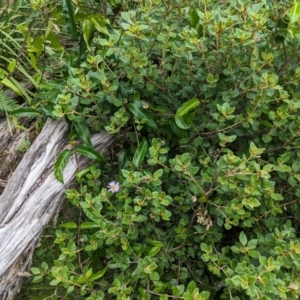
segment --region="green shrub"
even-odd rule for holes
[[[156,1],[132,1],[131,10],[120,10],[113,19],[96,16],[102,22],[100,27],[90,17],[83,20],[82,31],[89,50],[79,65],[69,63],[66,83],[62,84],[55,98],[41,103],[53,117],[66,117],[74,126],[73,137],[79,136],[85,143],[89,144],[89,133],[104,129],[118,137],[118,144],[106,164],[96,163],[88,169],[77,174],[78,188],[66,191],[67,198],[81,213],[70,222],[61,224],[54,241],[61,253],[50,266],[49,261],[33,268],[34,282],[50,282],[55,295],[68,294],[65,299],[152,299],[298,299],[300,292],[300,272],[299,209],[300,151],[299,40],[288,33],[289,13],[293,1],[199,1]],[[115,193],[109,192],[107,186],[112,181],[120,182],[120,189]],[[38,249],[38,259],[46,256],[48,250]],[[79,129],[77,123],[85,123],[85,130]],[[54,89],[45,92],[53,95]],[[93,32],[93,41],[88,39]]]

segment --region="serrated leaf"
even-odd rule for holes
[[[191,110],[196,107],[200,105],[200,101],[196,98],[192,98],[192,99],[186,102],[179,107],[176,113],[175,118],[181,117],[185,115]]]
[[[134,114],[134,116],[141,120],[146,120],[146,125],[147,125],[153,129],[158,129],[157,125],[156,124],[153,119],[152,115],[147,111],[143,108],[143,102],[137,100],[132,103],[128,104],[128,107],[130,111]]]
[[[10,112],[9,113],[10,116],[27,117],[32,117],[41,116],[41,115],[40,111],[32,108],[23,107],[25,108],[20,108]]]
[[[135,153],[132,160],[133,165],[138,168],[140,166],[143,161],[146,154],[148,150],[148,144],[147,140],[144,139],[140,144]]]
[[[59,155],[54,165],[54,174],[57,180],[61,182],[62,183],[64,183],[63,178],[63,173],[62,173],[72,153],[73,152],[65,148]]]
[[[99,152],[92,147],[91,147],[84,145],[80,145],[76,147],[76,152],[89,158],[92,159],[103,162],[104,160],[104,159],[100,152]]]
[[[88,127],[85,122],[80,122],[74,121],[73,123],[75,130],[84,143],[88,146],[92,147],[92,144],[90,138],[90,132],[88,128]]]

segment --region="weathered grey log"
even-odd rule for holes
[[[7,183],[3,192],[0,198],[0,300],[10,300],[18,293],[21,287],[23,277],[28,275],[33,251],[44,229],[52,218],[56,213],[64,199],[64,191],[70,184],[74,180],[76,171],[85,167],[89,164],[89,160],[85,158],[73,155],[69,161],[64,171],[64,185],[56,180],[53,173],[53,166],[57,156],[68,144],[67,135],[69,127],[65,121],[54,121],[49,119],[41,132],[24,156],[20,163]],[[104,132],[92,136],[92,142],[95,148],[104,154],[114,142],[115,138]]]
[[[0,153],[6,148],[12,138],[11,134],[9,133],[7,123],[5,119],[0,119]]]

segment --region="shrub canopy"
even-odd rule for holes
[[[88,169],[77,173],[78,187],[67,191],[67,197],[74,207],[71,221],[60,224],[54,242],[61,253],[52,263],[48,261],[31,269],[35,276],[32,284],[49,280],[54,291],[52,299],[66,293],[66,299],[89,299],[298,299],[300,292],[300,277],[299,204],[300,156],[299,35],[297,31],[297,3],[293,7],[293,1],[248,1],[240,0],[218,1],[134,1],[123,7],[117,1],[108,3],[108,16],[79,9],[72,11],[72,1],[64,1],[67,5],[66,29],[80,45],[79,50],[69,49],[62,56],[67,62],[61,70],[62,78],[44,85],[43,90],[33,104],[46,115],[56,118],[65,117],[72,125],[71,139],[80,137],[84,144],[78,152],[99,160],[90,145],[90,133],[104,129],[118,138],[118,143],[105,163],[96,162]],[[38,261],[50,253],[45,239],[37,253]],[[118,182],[121,188],[115,193],[108,191],[107,185],[112,181]],[[59,180],[64,159],[60,156],[57,172]]]

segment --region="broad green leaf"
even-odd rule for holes
[[[106,27],[106,24],[110,24],[109,20],[102,15],[100,14],[96,14],[98,15],[93,15],[89,16],[90,21],[92,22],[97,30],[98,31],[104,34],[109,35],[110,35]]]
[[[11,74],[14,70],[16,66],[16,59],[12,59],[9,64],[8,67],[9,72],[11,72]]]
[[[89,279],[89,280],[93,282],[94,281],[102,277],[103,277],[103,276],[106,272],[107,271],[107,267],[105,267],[105,268],[98,272],[92,275]]]
[[[200,105],[200,101],[196,98],[192,98],[192,99],[182,104],[178,109],[176,113],[175,118],[181,117],[185,115],[191,110],[196,107]]]
[[[93,148],[85,145],[80,145],[76,148],[76,152],[89,158],[92,159],[103,162],[104,160],[104,159],[100,152],[99,152]]]
[[[63,51],[64,49],[56,35],[54,35],[51,31],[47,37],[47,40],[49,40],[51,44],[51,45],[55,50],[59,51]]]
[[[290,23],[294,23],[297,22],[300,17],[300,2],[296,2],[291,9],[290,14]]]
[[[264,148],[257,148],[255,144],[251,141],[250,144],[250,149],[249,151],[251,156],[258,156],[263,153],[266,149]]]
[[[152,257],[156,255],[160,250],[163,246],[163,244],[161,242],[157,241],[152,241],[151,244],[155,247],[152,247],[149,251],[148,255],[146,256],[151,257]]]
[[[48,20],[47,26],[45,32],[45,38],[47,39],[49,34],[52,32],[52,27],[53,29],[54,24],[52,20]]]
[[[176,125],[174,120],[172,119],[170,119],[169,122],[169,124],[172,130],[179,138],[183,138],[186,134],[186,133],[183,129],[179,128],[180,127]]]
[[[194,9],[192,9],[190,13],[190,21],[191,27],[195,29],[199,22],[199,17],[196,10]]]
[[[292,168],[294,172],[298,172],[300,169],[300,160],[295,160],[292,165]]]
[[[37,36],[34,40],[31,47],[28,47],[27,50],[28,52],[32,52],[36,53],[37,57],[39,57],[43,51],[44,48],[43,43],[44,45],[44,40],[41,36]]]
[[[75,130],[83,142],[88,146],[92,147],[92,144],[90,138],[90,133],[88,127],[85,122],[81,122],[73,121],[73,123]]]
[[[31,270],[32,274],[36,275],[41,273],[40,269],[36,267],[33,267],[29,270]]]
[[[68,222],[66,223],[60,224],[59,227],[61,227],[69,229],[73,229],[77,228],[77,224],[73,222]]]
[[[153,129],[158,129],[158,128],[153,119],[153,116],[147,111],[143,107],[143,102],[137,100],[132,103],[128,104],[128,107],[135,117],[142,120],[146,120],[146,125],[147,125]]]
[[[118,154],[118,166],[119,170],[126,168],[127,162],[127,151],[124,149],[122,149]]]
[[[40,111],[32,108],[23,107],[10,112],[9,114],[10,116],[27,117],[32,117],[41,116],[41,115]]]
[[[76,179],[79,180],[85,175],[91,171],[95,166],[95,164],[93,164],[87,168],[84,169],[76,173]]]
[[[28,51],[28,55],[30,59],[31,66],[32,66],[34,70],[35,70],[39,69],[37,67],[37,61],[35,55],[33,53],[29,53]]]
[[[66,20],[66,24],[70,34],[71,34],[72,39],[76,39],[78,35],[77,30],[77,29],[74,17],[74,12],[72,0],[62,0],[62,2],[63,12]]]
[[[93,25],[92,21],[88,19],[84,19],[82,26],[83,28],[82,30],[84,39],[89,50],[89,40],[92,34],[94,26]]]
[[[173,286],[172,289],[173,295],[177,297],[181,296],[183,294],[185,287],[184,285],[179,285],[177,286]]]
[[[93,222],[83,222],[85,223],[81,223],[80,228],[83,229],[99,228],[99,225]]]
[[[277,193],[272,193],[271,196],[271,198],[277,201],[280,201],[284,199],[282,195]]]
[[[146,153],[147,153],[148,148],[148,144],[147,140],[144,139],[140,144],[135,153],[132,160],[134,166],[139,167],[143,161]]]
[[[63,173],[62,173],[72,153],[73,152],[65,148],[59,155],[54,165],[54,172],[56,179],[62,183],[64,183],[63,178]]]
[[[194,119],[195,115],[195,113],[189,113],[181,117],[175,118],[176,125],[180,128],[185,130],[189,129]]]
[[[207,244],[203,243],[201,243],[200,246],[201,250],[205,252],[208,252],[208,248]]]
[[[247,238],[244,232],[242,231],[239,236],[239,240],[242,245],[245,246],[247,243]]]

